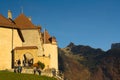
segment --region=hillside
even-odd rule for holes
[[[74,45],[74,43],[70,43],[67,47],[61,49],[60,47],[59,50],[59,65],[60,71],[61,69],[64,73],[65,80],[120,80],[120,57],[119,59],[120,55],[120,50],[119,48],[115,49],[111,49],[107,51],[106,52],[100,49],[95,49],[89,46],[79,45]]]

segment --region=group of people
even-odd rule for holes
[[[22,66],[20,66],[21,64],[20,58],[17,62],[17,65],[19,65],[14,67],[14,72],[17,73],[21,73],[22,71]]]
[[[20,59],[16,61],[17,63],[17,64],[14,68],[14,72],[17,73],[21,73],[22,72],[22,68]],[[39,67],[35,67],[33,68],[33,72],[34,74],[39,73],[37,74],[41,75],[41,68]],[[27,66],[24,66],[24,63],[23,66],[25,67]]]
[[[14,68],[14,72],[17,73],[21,73],[22,71],[22,66],[18,65],[20,66]]]

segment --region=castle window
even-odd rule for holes
[[[45,54],[43,54],[43,57],[45,57]]]

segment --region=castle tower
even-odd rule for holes
[[[57,42],[55,37],[51,37],[47,30],[45,30],[44,33],[44,45],[43,43],[44,48],[44,52],[45,56],[49,56],[50,60],[49,68],[53,68],[57,70],[58,72],[58,49]]]

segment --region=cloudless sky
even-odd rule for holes
[[[0,0],[0,14],[5,15],[3,16],[7,17],[7,11],[10,10],[12,11],[13,19],[17,17],[21,12],[21,7],[23,7],[23,13],[27,16],[31,16],[32,18],[32,22],[36,25],[41,25],[43,29],[46,28],[53,37],[54,35],[57,39],[59,47],[61,48],[65,47],[71,42],[75,43],[77,45],[88,45],[94,48],[100,48],[104,50],[106,50],[110,49],[112,43],[119,43],[120,41],[120,0]]]

